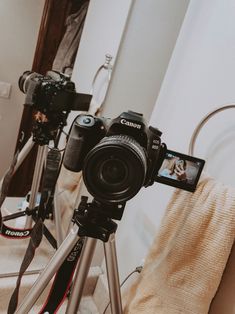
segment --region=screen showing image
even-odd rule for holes
[[[158,182],[163,183],[193,192],[196,188],[196,186],[200,177],[205,161],[201,159],[193,157],[176,152],[167,150],[166,155],[162,164],[159,170],[156,180]]]

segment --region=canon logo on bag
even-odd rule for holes
[[[139,129],[141,129],[141,125],[136,123],[134,123],[125,119],[121,119],[120,121],[122,125],[123,124],[127,126]]]

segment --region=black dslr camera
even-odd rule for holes
[[[71,81],[69,77],[56,71],[48,71],[46,76],[30,71],[25,71],[19,79],[18,85],[21,91],[26,94],[25,105],[30,107],[34,110],[42,114],[37,115],[33,127],[33,140],[40,145],[44,145],[49,143],[49,141],[55,139],[58,129],[66,125],[68,115],[71,110],[86,111],[88,110],[92,96],[87,94],[76,93],[75,84]]]
[[[39,111],[47,116],[49,116],[54,113],[67,112],[73,110],[88,111],[90,102],[91,98],[91,95],[76,93],[75,83],[71,81],[69,77],[59,72],[55,71],[48,71],[45,77],[44,76],[35,72],[25,71],[19,79],[19,87],[22,92],[26,94],[25,105],[31,106],[34,110]]]
[[[64,159],[64,166],[68,169],[75,172],[83,170],[83,178],[86,186],[89,192],[95,199],[104,203],[122,204],[133,197],[144,186],[146,187],[151,185],[156,181],[191,191],[194,191],[202,170],[204,164],[203,160],[167,150],[166,144],[161,143],[161,133],[158,129],[151,126],[147,127],[143,119],[143,115],[132,111],[124,112],[115,119],[100,118],[89,115],[79,115],[73,123],[66,148]],[[170,175],[170,166],[174,162],[178,164]],[[169,166],[168,172],[161,168]],[[186,172],[189,177],[186,179]]]

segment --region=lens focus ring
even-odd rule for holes
[[[143,148],[134,138],[127,135],[114,135],[116,136],[111,136],[103,138],[97,146],[102,144],[103,143],[107,144],[107,143],[111,144],[115,144],[119,143],[122,145],[127,145],[127,147],[132,149],[137,152],[141,157],[143,159],[147,158],[145,152]],[[147,165],[146,166],[147,168]]]

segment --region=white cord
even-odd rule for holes
[[[134,270],[130,273],[129,273],[125,279],[123,281],[120,286],[121,288],[129,278],[136,272],[140,273],[142,271],[143,267],[144,266],[139,266],[134,269],[136,270]],[[105,313],[107,310],[111,302],[109,300],[109,302],[105,308],[103,312],[103,314],[105,314]]]

